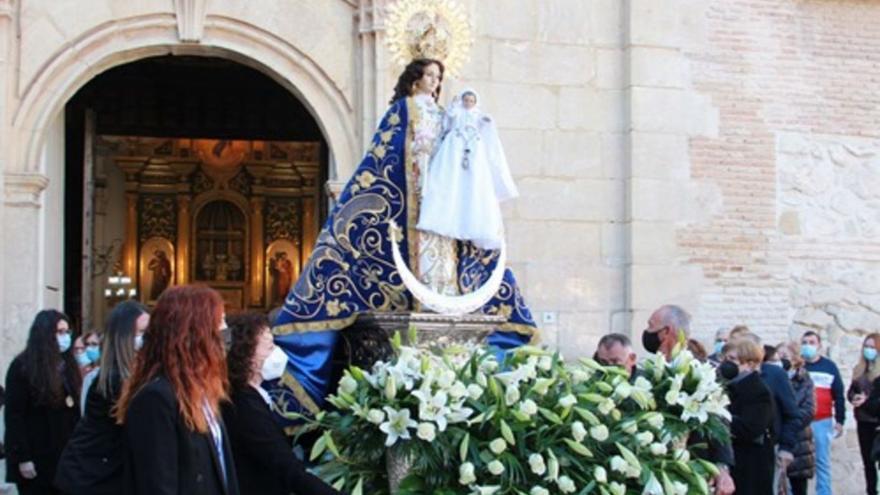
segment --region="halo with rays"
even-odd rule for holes
[[[453,0],[399,0],[388,6],[385,41],[394,60],[402,66],[417,58],[433,58],[441,61],[448,72],[457,75],[459,71],[468,60],[473,40],[468,16],[461,4]]]

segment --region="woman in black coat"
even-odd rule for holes
[[[719,367],[722,376],[728,379],[727,388],[731,403],[729,407],[732,417],[730,428],[735,463],[731,473],[738,493],[753,495],[773,495],[773,480],[775,465],[775,460],[773,426],[775,417],[774,402],[770,391],[763,382],[758,371],[762,362],[764,352],[762,347],[748,339],[738,339],[725,346],[724,351],[725,360]]]
[[[69,320],[64,314],[54,310],[43,310],[37,314],[31,328],[25,350],[14,359],[7,372],[6,381],[5,445],[7,457],[7,481],[16,484],[20,495],[59,493],[52,486],[59,458],[79,418],[77,399],[80,393],[81,377],[78,367],[70,351],[72,338]]]
[[[114,416],[123,423],[124,435],[123,460],[123,493],[135,495],[238,495],[238,484],[227,432],[220,416],[219,404],[226,399],[226,367],[221,331],[224,327],[224,303],[217,291],[201,286],[177,286],[163,291],[151,316],[144,347],[137,355],[131,377],[124,384]]]
[[[794,458],[787,468],[787,474],[792,490],[792,495],[806,495],[808,481],[815,476],[816,466],[815,447],[811,425],[815,411],[815,403],[814,386],[809,374],[804,367],[804,360],[800,355],[800,345],[796,341],[780,345],[777,349],[778,353],[789,376],[801,420],[800,427],[792,453]]]
[[[62,492],[70,494],[111,495],[121,493],[123,468],[122,431],[111,411],[119,397],[123,383],[129,376],[136,353],[137,342],[141,342],[149,321],[148,309],[138,302],[132,300],[119,303],[110,314],[104,331],[100,364],[97,377],[85,393],[86,401],[85,411],[62,455],[54,483]]]
[[[287,495],[291,493],[306,495],[338,495],[337,491],[306,471],[302,463],[294,456],[290,442],[284,435],[281,428],[274,420],[269,395],[260,387],[261,381],[279,379],[287,363],[287,355],[274,344],[267,320],[262,314],[244,314],[229,319],[232,340],[227,359],[230,384],[232,389],[231,402],[223,405],[223,416],[230,435],[242,495]]]

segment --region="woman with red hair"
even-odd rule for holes
[[[126,443],[125,464],[125,492],[144,495],[179,494],[183,495],[214,494],[237,495],[239,491],[233,460],[219,408],[221,402],[227,399],[226,365],[221,332],[225,326],[223,301],[217,292],[204,286],[180,286],[168,289],[161,295],[151,317],[143,349],[138,355],[131,377],[124,387],[117,406],[116,417],[124,426]]]

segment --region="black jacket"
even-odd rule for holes
[[[231,402],[222,405],[223,417],[230,436],[230,440],[235,456],[236,471],[239,477],[242,495],[286,495],[292,492],[301,495],[337,495],[338,492],[318,478],[305,471],[303,464],[294,456],[291,446],[280,427],[274,420],[270,409],[258,391],[249,386],[232,392]]]
[[[764,383],[758,373],[752,373],[740,379],[730,382],[728,389],[730,400],[732,446],[734,450],[735,464],[732,471],[737,493],[753,495],[772,495],[772,484],[775,465],[775,455],[772,429],[774,422],[774,403],[770,390]]]
[[[793,390],[786,372],[779,366],[767,363],[762,363],[760,371],[760,376],[764,383],[770,391],[774,400],[775,411],[774,422],[774,431],[779,448],[791,452],[794,448],[802,420],[796,404]]]
[[[861,377],[854,377],[847,392],[847,399],[851,401],[856,394],[863,393],[870,395],[872,389],[872,385],[871,381],[865,373]],[[863,407],[854,408],[854,416],[857,422],[880,423],[880,419],[876,414],[871,414]]]
[[[858,409],[862,409],[867,414],[873,416],[880,416],[880,376],[879,378],[874,379],[871,385],[870,391],[868,391],[868,397],[864,404]]]
[[[147,383],[135,394],[127,410],[124,425],[124,493],[136,495],[239,495],[239,490],[234,463],[228,440],[228,434],[219,417],[223,439],[222,449],[225,462],[226,480],[223,476],[220,462],[211,432],[201,433],[188,429],[179,413],[179,404],[168,380],[160,376]]]
[[[6,376],[5,442],[7,468],[6,473],[6,480],[11,483],[26,483],[30,485],[51,486],[54,479],[57,465],[63,449],[75,427],[80,415],[75,398],[79,396],[78,391],[67,391],[70,400],[56,406],[39,403],[23,369],[24,364],[22,357],[18,355],[11,363]],[[18,467],[19,463],[34,462],[38,477],[30,481],[22,479]]]
[[[55,479],[55,485],[65,493],[73,494],[86,493],[93,495],[114,495],[122,492],[123,456],[122,440],[124,431],[111,414],[111,410],[117,400],[121,386],[120,379],[112,379],[114,393],[108,398],[103,396],[97,389],[98,380],[93,381],[86,395],[85,414],[78,424],[62,454]]]
[[[792,478],[812,478],[815,473],[815,449],[811,425],[815,410],[815,400],[813,383],[808,372],[803,368],[799,368],[791,381],[798,409],[801,415],[800,427],[793,453],[794,459],[787,469],[788,476]]]

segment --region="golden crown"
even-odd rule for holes
[[[402,66],[418,58],[431,58],[442,61],[448,73],[456,75],[468,60],[471,46],[473,42],[469,20],[464,8],[454,0],[399,0],[388,7],[385,40],[393,59]]]

